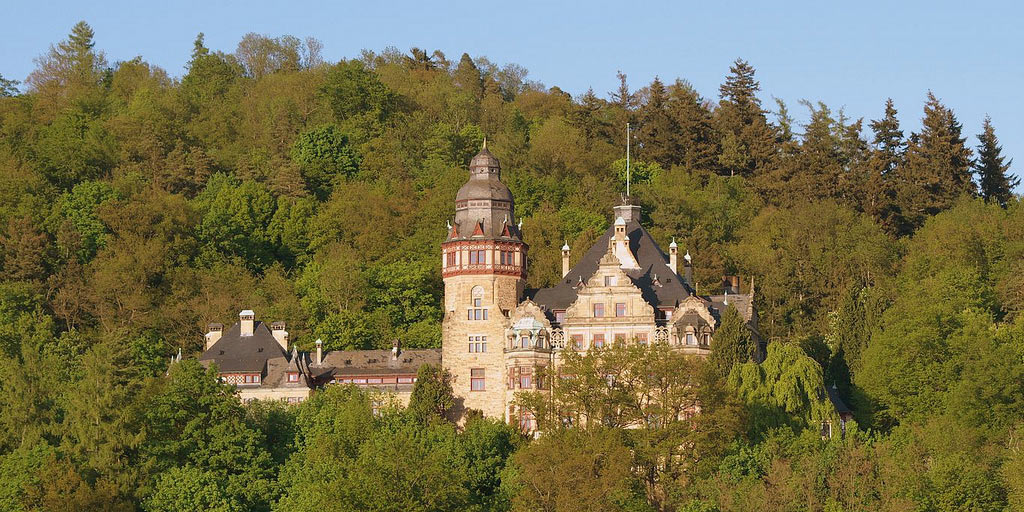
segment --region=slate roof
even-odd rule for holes
[[[833,404],[838,414],[842,415],[847,414],[852,414],[852,410],[847,406],[840,396],[837,388],[834,384],[831,386],[826,386],[827,393],[829,398]]]
[[[640,268],[635,270],[623,270],[640,290],[645,300],[655,307],[673,308],[693,292],[680,277],[668,267],[668,258],[651,236],[634,218],[626,223],[626,233],[629,239],[629,248],[636,258]],[[552,287],[527,291],[527,297],[551,311],[565,309],[577,299],[576,286],[581,278],[585,282],[596,272],[601,258],[607,253],[609,241],[614,235],[614,225],[608,229],[559,283]],[[653,283],[656,275],[659,285]]]
[[[252,336],[240,336],[240,323],[235,323],[232,327],[225,331],[220,339],[200,356],[199,361],[205,361],[216,362],[221,373],[242,372],[263,372],[269,359],[288,356],[273,336],[269,328],[261,321],[255,321]]]
[[[381,375],[408,374],[415,375],[423,364],[441,365],[441,349],[402,349],[396,359],[392,358],[392,350],[368,350],[332,351],[325,354],[321,366],[311,362],[309,366],[310,373],[319,377],[327,375],[344,376]]]

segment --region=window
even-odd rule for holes
[[[536,421],[533,414],[529,411],[524,409],[520,411],[519,420],[519,425],[521,429],[525,432],[531,432],[536,430],[537,426]]]
[[[664,318],[667,320],[671,320],[672,318],[672,310],[664,310]]]
[[[398,384],[409,384],[413,383],[414,378],[410,377],[398,377],[397,380]]]
[[[378,377],[373,377],[375,378],[368,378],[367,380],[367,384],[382,384],[382,378]]]
[[[520,389],[531,389],[531,375],[520,375],[520,381],[519,385]]]
[[[456,262],[456,253],[454,252],[448,252],[446,256],[447,260],[447,265],[450,266],[454,266]]]
[[[696,345],[696,339],[693,333],[687,333],[686,336],[686,344],[689,345]]]
[[[604,303],[594,303],[593,307],[594,318],[604,317]]]
[[[478,285],[471,290],[472,300],[472,308],[467,310],[467,320],[487,320],[488,316],[487,313],[487,309],[482,307],[482,301],[484,293],[483,288]]]
[[[626,316],[626,304],[624,303],[616,303],[615,308],[615,313],[616,317],[622,317]]]
[[[515,265],[515,253],[512,251],[500,251],[500,263],[503,265]]]
[[[471,369],[471,391],[485,391],[485,369]]]
[[[519,340],[520,342],[519,348],[529,348],[530,345],[530,341],[529,336],[520,336]]]
[[[260,383],[260,374],[245,374],[244,377],[243,382],[249,384],[256,384]]]
[[[564,310],[560,310],[562,311],[555,311],[554,316],[555,314],[555,319],[556,323],[560,323],[558,324],[564,323],[566,314]]]
[[[625,333],[615,333],[614,336],[614,340],[616,344],[618,344],[626,341],[626,337],[627,337]]]
[[[289,372],[287,375],[287,382],[293,383],[298,382],[299,382],[299,374],[296,372]]]
[[[469,336],[469,353],[487,353],[487,337],[479,335]]]
[[[605,340],[604,338],[604,334],[594,334],[592,341],[592,346],[596,348],[603,348]]]
[[[648,340],[647,333],[636,333],[634,336],[637,342],[641,344],[647,344]]]
[[[582,350],[584,341],[584,335],[572,335],[571,338],[572,344],[572,348],[576,350]]]
[[[353,378],[351,383],[364,385],[367,383],[367,379],[365,378]]]
[[[470,250],[469,253],[470,264],[486,264],[486,250]]]
[[[604,279],[604,286],[616,286],[617,284],[617,278],[614,276],[605,276]]]

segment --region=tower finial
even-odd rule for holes
[[[487,140],[486,135],[483,140],[483,145],[482,149],[485,150],[487,149]]]

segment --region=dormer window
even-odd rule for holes
[[[296,372],[288,372],[287,377],[287,382],[291,383],[295,383],[299,382],[299,374]]]
[[[608,287],[617,286],[617,277],[615,276],[605,276],[604,279],[604,286]]]

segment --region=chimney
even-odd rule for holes
[[[684,279],[687,285],[693,289],[694,287],[692,272],[692,263],[690,253],[689,255],[688,250],[684,256]]]
[[[723,288],[726,293],[739,294],[739,276],[723,276]]]
[[[677,267],[678,247],[674,237],[673,237],[672,241],[669,246],[669,266],[674,273],[678,273]]]
[[[566,240],[561,250],[562,258],[562,276],[563,278],[569,273],[570,269],[570,249]]]
[[[397,360],[400,353],[400,341],[396,338],[394,341],[393,339],[392,358],[393,360]]]
[[[271,324],[271,330],[273,336],[281,346],[283,350],[287,351],[288,341],[288,333],[286,330],[286,322],[278,321]]]
[[[320,366],[322,363],[322,340],[318,338],[315,343],[316,347],[316,357],[315,362],[316,366]]]
[[[239,313],[240,329],[240,336],[252,336],[254,331],[254,312],[251,310],[244,310]]]
[[[210,323],[208,326],[208,331],[205,335],[205,350],[209,350],[221,337],[223,332],[223,324],[217,323]]]

